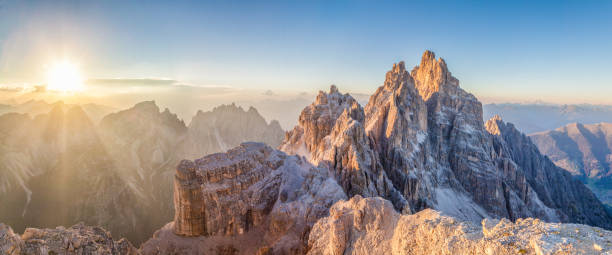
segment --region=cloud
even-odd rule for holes
[[[266,90],[263,94],[263,95],[268,96],[275,96],[276,94],[271,90]]]
[[[130,78],[112,78],[108,79],[90,79],[85,82],[89,85],[115,86],[169,86],[174,85],[178,83],[178,81],[171,79],[146,78],[131,79]]]

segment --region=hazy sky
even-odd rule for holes
[[[462,87],[486,101],[514,101],[537,100],[566,103],[612,103],[612,77],[609,73],[612,56],[612,1],[543,1],[533,2],[469,1],[280,1],[276,2],[252,1],[177,2],[173,1],[0,1],[0,84],[43,83],[45,66],[58,59],[66,58],[78,63],[85,77],[93,79],[122,78],[168,78],[185,84],[279,91],[313,92],[334,83],[346,91],[370,94],[383,82],[385,72],[397,61],[405,60],[408,66],[417,65],[424,49],[431,49],[446,60],[453,74],[460,79]]]

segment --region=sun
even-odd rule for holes
[[[66,92],[74,92],[81,91],[84,89],[82,77],[80,73],[77,65],[68,61],[60,61],[62,62],[57,62],[50,66],[50,67],[47,71],[47,90],[53,91]]]

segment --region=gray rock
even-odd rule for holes
[[[318,169],[298,156],[291,156],[260,143],[245,143],[225,153],[212,154],[194,161],[182,161],[177,170],[175,178],[175,221],[156,233],[154,237],[144,244],[142,249],[145,254],[165,254],[177,252],[185,254],[253,254],[264,251],[276,254],[304,254],[309,230],[316,220],[326,215],[333,202],[347,198],[340,186],[327,176],[327,169]]]
[[[484,219],[481,224],[461,220],[443,215],[439,212],[429,209],[424,210],[412,215],[401,215],[395,211],[389,202],[379,198],[363,198],[356,196],[348,201],[339,201],[331,207],[329,216],[321,219],[315,224],[310,234],[308,254],[413,254],[536,254],[612,254],[612,232],[584,225],[574,224],[545,223],[540,220],[531,218],[517,219],[514,223],[506,219]]]

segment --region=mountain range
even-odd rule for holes
[[[140,248],[144,254],[184,253],[191,254],[342,254],[359,243],[361,239],[345,235],[348,225],[321,227],[323,217],[331,215],[333,221],[343,216],[341,201],[353,197],[381,197],[389,201],[387,212],[376,217],[384,218],[398,212],[418,215],[426,209],[432,209],[470,226],[486,219],[507,219],[514,221],[525,218],[535,218],[548,222],[571,222],[612,229],[612,217],[589,189],[565,170],[558,167],[538,150],[528,137],[497,116],[484,123],[481,103],[471,94],[460,88],[458,80],[450,73],[444,60],[426,50],[419,65],[408,73],[403,62],[395,64],[386,74],[384,84],[378,88],[364,108],[350,94],[342,94],[335,85],[327,92],[320,92],[313,103],[303,110],[294,129],[288,132],[278,150],[260,143],[244,143],[224,153],[211,154],[196,160],[182,160],[178,166],[174,179],[175,217]],[[367,232],[376,231],[364,223],[369,212],[359,211],[352,216],[355,228]],[[523,248],[496,247],[497,251],[510,250],[521,253],[542,251],[541,242]],[[522,227],[537,228],[538,221],[521,221]],[[403,253],[411,254],[416,250],[414,244],[405,244]],[[329,242],[333,250],[318,250],[317,245]],[[513,226],[497,221],[494,226],[504,228]],[[460,247],[450,247],[449,254],[461,251]],[[552,233],[557,239],[569,232]],[[516,233],[519,240],[526,235]],[[330,237],[316,241],[321,235]],[[597,243],[588,247],[602,247]],[[354,253],[363,254],[365,249]]]
[[[408,72],[404,62],[394,64],[364,107],[352,96],[332,85],[328,92],[320,91],[313,102],[303,109],[294,128],[283,134],[278,122],[266,122],[253,107],[246,110],[234,105],[224,105],[207,112],[198,112],[188,125],[167,109],[163,111],[152,101],[140,103],[129,109],[105,115],[98,124],[89,119],[81,107],[54,107],[50,112],[32,117],[26,114],[12,113],[0,116],[3,161],[1,166],[0,201],[9,207],[0,211],[0,218],[24,233],[20,237],[8,226],[0,224],[0,251],[11,254],[48,253],[153,254],[426,254],[432,253],[519,254],[612,253],[612,226],[612,216],[594,194],[577,178],[542,154],[532,139],[497,115],[484,122],[482,105],[475,96],[463,90],[458,79],[451,74],[445,60],[426,50],[418,66]],[[73,223],[104,226],[116,236],[124,236],[136,243],[146,240],[138,250],[124,239],[117,241],[104,229]],[[24,228],[30,226],[74,225],[69,228]]]
[[[492,103],[483,105],[484,115],[486,119],[491,118],[496,115],[502,116],[505,120],[514,124],[521,131],[528,134],[547,131],[573,123],[595,124],[601,122],[612,122],[612,106],[608,105],[574,104],[566,104],[560,105],[556,104],[536,103]]]
[[[589,188],[598,196],[600,200],[612,208],[612,124],[608,123],[588,124],[573,123],[553,130],[531,134],[530,137],[542,153],[548,156],[556,165],[569,171],[572,175],[586,183]]]
[[[103,226],[117,236],[124,236],[137,244],[149,238],[154,231],[172,218],[172,177],[176,165],[182,158],[195,158],[202,155],[222,151],[246,141],[259,141],[274,145],[280,143],[283,132],[277,122],[273,121],[268,124],[254,108],[246,110],[234,105],[222,105],[208,112],[198,112],[188,126],[167,109],[161,111],[154,101],[140,102],[129,109],[108,114],[97,123],[91,119],[82,106],[57,104],[47,113],[32,116],[20,113],[8,113],[0,116],[0,155],[1,159],[0,168],[0,219],[20,232],[27,226],[52,227],[59,225],[69,226],[82,221],[89,225]]]

